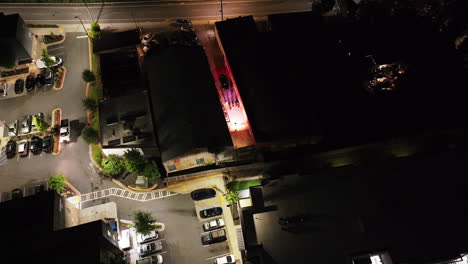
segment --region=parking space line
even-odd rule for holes
[[[209,260],[222,257],[229,255],[230,255],[230,252],[220,255],[212,257],[211,257],[204,260]]]
[[[168,253],[166,252],[168,251],[164,251],[156,254],[162,254],[160,255],[165,254]]]

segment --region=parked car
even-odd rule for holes
[[[52,70],[48,69],[47,68],[44,72],[45,82],[44,86],[50,88],[48,87],[52,87],[54,83],[54,77],[55,75]]]
[[[227,90],[231,87],[229,79],[224,75],[219,75],[218,79],[220,83],[223,90]]]
[[[213,207],[215,208],[211,208],[203,210],[200,211],[200,217],[203,218],[208,218],[221,215],[223,212],[223,211],[221,207]]]
[[[226,233],[224,229],[222,229],[218,230],[212,231],[208,233],[202,234],[201,239],[201,241],[203,245],[207,245],[217,243],[222,242],[227,240],[226,235]]]
[[[158,232],[154,231],[151,231],[150,233],[146,235],[140,234],[138,233],[136,237],[138,243],[141,244],[149,242],[157,239],[159,236]]]
[[[22,93],[24,90],[24,80],[20,79],[17,79],[15,82],[15,93],[18,94]]]
[[[35,82],[36,88],[42,88],[45,84],[45,76],[42,74],[38,74],[36,77]]]
[[[6,81],[3,81],[0,88],[0,96],[4,97],[7,96],[8,90],[8,85]]]
[[[6,154],[8,159],[15,157],[17,150],[17,145],[15,141],[11,140],[10,139],[7,143],[6,148]]]
[[[46,153],[51,153],[53,150],[53,137],[49,136],[45,136],[42,141],[42,150]]]
[[[203,224],[203,230],[205,231],[209,231],[217,229],[225,226],[225,223],[223,219],[221,218],[208,222]]]
[[[23,197],[23,191],[20,189],[13,189],[11,192],[11,194],[12,200],[19,199]]]
[[[61,58],[53,56],[50,56],[50,58],[56,62],[55,64],[50,66],[50,68],[59,67],[63,65],[63,60]],[[47,67],[45,63],[42,59],[38,59],[37,61],[36,59],[36,66],[40,69],[47,69]]]
[[[33,76],[29,75],[28,77],[27,75],[26,82],[26,90],[28,91],[32,91],[35,87],[35,78]]]
[[[191,198],[195,201],[197,201],[212,198],[216,196],[216,191],[213,189],[209,188],[205,188],[203,189],[199,189],[191,192]]]
[[[27,134],[31,132],[32,122],[32,116],[28,115],[29,116],[25,116],[21,122],[21,128],[20,133],[23,134]]]
[[[65,120],[61,120],[60,131],[60,142],[68,142],[70,139],[70,133],[69,120],[67,119],[63,119]]]
[[[159,264],[163,263],[163,259],[162,255],[158,254],[154,254],[156,255],[149,256],[136,261],[136,264]]]
[[[42,139],[36,136],[33,136],[31,140],[30,147],[30,151],[35,155],[40,154],[41,150],[42,152],[42,147],[43,141]]]
[[[29,152],[29,142],[26,140],[21,140],[19,143],[18,148],[18,152],[20,156],[20,157],[24,157],[28,156]]]
[[[217,258],[214,263],[215,264],[232,264],[236,262],[235,256],[231,254],[232,255],[223,256],[225,257]]]
[[[155,242],[140,245],[139,249],[140,257],[146,256],[152,253],[154,253],[158,252],[162,250],[162,245],[161,241],[153,241]]]
[[[17,136],[18,130],[18,122],[19,124],[18,120],[14,120],[16,121],[13,121],[8,124],[9,130],[9,137],[12,137]]]

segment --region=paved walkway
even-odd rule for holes
[[[177,192],[169,191],[150,192],[140,193],[130,191],[119,188],[108,188],[110,189],[101,190],[94,192],[80,195],[81,203],[103,198],[111,196],[116,196],[133,200],[143,202],[164,198],[171,196],[177,195]]]

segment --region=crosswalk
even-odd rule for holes
[[[144,202],[153,200],[160,199],[172,196],[179,194],[171,191],[147,192],[143,193],[139,193],[119,188],[110,188],[108,189],[102,190],[81,195],[80,197],[81,203],[86,202],[104,198],[112,196],[115,196],[133,200],[138,201]]]
[[[0,166],[2,165],[6,165],[7,163],[6,147],[1,147],[0,150]]]

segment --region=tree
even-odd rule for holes
[[[236,192],[229,190],[228,190],[225,196],[227,201],[230,205],[236,204],[240,199],[239,194]]]
[[[159,171],[157,166],[154,161],[152,162],[147,162],[145,166],[142,173],[144,177],[146,177],[148,180],[153,181],[161,177],[161,175]]]
[[[54,190],[59,194],[65,192],[65,188],[67,184],[66,185],[65,176],[62,174],[60,174],[55,176],[51,174],[48,183],[48,188]]]
[[[90,26],[89,37],[92,39],[99,38],[101,35],[101,30],[99,24],[95,22],[92,22]]]
[[[89,127],[85,127],[82,131],[82,134],[83,138],[87,144],[97,144],[99,141],[99,137],[98,132],[94,129]]]
[[[113,155],[110,155],[106,158],[102,159],[101,165],[105,174],[109,174],[113,176],[117,176],[118,175],[123,171],[123,167],[121,159],[117,156]]]
[[[57,62],[53,59],[51,57],[48,53],[46,49],[43,49],[42,52],[42,60],[46,66],[48,68],[49,68],[55,65],[56,63]]]
[[[91,82],[96,80],[94,73],[88,69],[85,69],[82,73],[82,79],[86,82]]]
[[[152,231],[160,227],[159,225],[154,224],[156,220],[155,220],[149,212],[143,211],[135,211],[134,214],[134,226],[136,230],[136,232],[145,235],[149,234]]]
[[[142,173],[145,166],[146,160],[137,149],[126,150],[123,156],[123,164],[126,170],[132,173],[140,174]]]
[[[46,130],[51,126],[41,118],[39,118],[35,116],[34,115],[32,121],[34,125],[38,130],[42,132]]]
[[[98,106],[96,100],[90,98],[86,98],[82,100],[82,104],[85,109],[85,110],[92,111],[92,112],[96,110]]]

